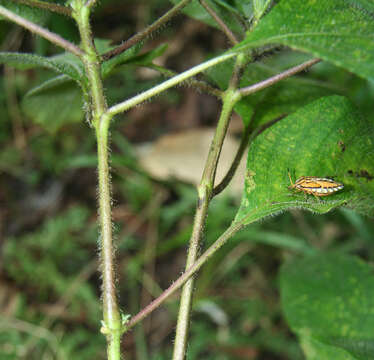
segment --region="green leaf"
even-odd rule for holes
[[[108,39],[96,38],[95,37],[94,42],[95,46],[98,53],[101,54],[113,49],[115,47],[111,45],[112,41]]]
[[[78,58],[72,54],[66,53],[51,57],[48,58],[32,54],[20,53],[0,52],[0,64],[5,64],[9,66],[12,66],[18,69],[23,70],[41,67],[49,69],[61,74],[64,74],[70,78],[80,83],[83,76],[83,66]]]
[[[255,116],[252,125],[253,129],[281,116],[291,114],[298,109],[319,98],[334,93],[333,89],[326,86],[327,85],[310,79],[299,77],[295,77],[276,84],[267,89],[262,93],[260,92],[249,96],[241,100],[241,102],[255,109]],[[242,115],[239,108],[238,112]]]
[[[149,51],[136,56],[129,60],[128,62],[144,66],[148,66],[148,65],[152,64],[153,60],[163,55],[167,49],[168,48],[168,44],[161,44],[161,45]]]
[[[241,25],[234,16],[241,12],[222,1],[207,0],[206,2],[212,10],[214,10],[229,28],[236,33],[243,34],[243,29]],[[192,18],[198,20],[218,29],[219,27],[216,22],[211,16],[197,0],[193,0],[181,11],[186,14]],[[180,2],[180,0],[171,0],[172,4],[176,4]]]
[[[326,60],[368,79],[374,79],[374,34],[373,5],[368,6],[369,2],[363,0],[359,1],[327,0],[320,1],[312,0],[282,0],[269,14],[262,19],[254,31],[250,33],[244,41],[236,46],[233,50],[243,50],[268,44],[283,44],[295,49],[304,51]]]
[[[275,124],[255,139],[249,150],[245,180],[245,187],[240,208],[235,221],[247,224],[262,218],[290,208],[302,208],[320,213],[324,213],[338,206],[345,205],[367,214],[373,214],[374,180],[374,164],[373,160],[374,148],[373,138],[374,130],[359,114],[347,99],[337,96],[332,96],[319,99],[295,112],[291,115]],[[332,177],[346,186],[342,191],[318,199],[311,195],[306,195],[287,188],[290,184],[288,174],[289,170],[294,181],[302,176]]]
[[[271,0],[253,0],[253,13],[256,20],[258,20],[263,16],[270,4]]]
[[[64,75],[59,75],[59,76],[51,78],[52,79],[47,80],[39,85],[36,86],[30,90],[29,90],[25,96],[32,96],[49,90],[71,81],[73,81],[68,76]]]
[[[51,89],[47,92],[42,92],[35,95],[23,98],[22,108],[26,115],[45,129],[50,132],[53,133],[57,132],[60,128],[67,124],[79,122],[83,119],[83,114],[82,97],[80,89],[73,83],[67,83]]]
[[[244,106],[253,108],[255,112],[255,116],[251,126],[255,128],[281,116],[291,114],[299,108],[323,96],[330,95],[339,91],[330,85],[324,82],[301,76],[293,76],[293,77],[277,83],[270,87],[242,99],[236,109],[245,123],[246,119],[241,112],[241,108]],[[275,66],[271,64],[254,64],[254,66],[250,66],[244,74],[240,86],[243,87],[251,85],[263,80],[271,77],[285,70],[283,67]],[[293,66],[287,66],[288,69]]]
[[[243,14],[245,18],[250,19],[253,13],[253,7],[251,3],[247,0],[235,0],[235,7]]]
[[[71,53],[65,52],[48,58],[60,71],[61,73],[65,74],[78,82],[82,82],[85,72],[84,66],[81,60],[76,56]]]
[[[50,16],[50,14],[48,11],[32,7],[9,0],[0,0],[0,5],[17,15],[22,17],[36,24],[40,25],[44,25],[47,21]],[[0,20],[11,21],[5,18],[0,16]]]
[[[308,360],[365,360],[374,358],[374,338],[373,334],[374,322],[374,317],[371,315],[374,307],[374,280],[372,267],[355,257],[341,254],[319,254],[294,261],[282,267],[280,277],[280,282],[282,305],[286,318],[291,328],[299,337],[304,351]]]
[[[102,75],[104,78],[108,76],[115,68],[121,65],[123,65],[130,62],[136,57],[143,45],[141,44],[137,44],[137,45],[132,47],[119,55],[116,56],[103,63],[102,68]]]
[[[104,78],[108,76],[112,72],[115,67],[128,63],[130,59],[134,58],[139,52],[143,45],[142,43],[139,43],[118,55],[106,61],[102,65],[102,77]],[[99,54],[103,54],[115,48],[116,47],[111,45],[111,40],[95,38],[95,46]]]

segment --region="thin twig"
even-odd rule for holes
[[[164,82],[129,99],[113,106],[108,110],[107,114],[110,118],[119,113],[124,112],[131,108],[172,87],[178,85],[194,76],[195,75],[211,67],[238,55],[235,53],[229,53],[217,57],[200,64],[176,76],[165,81]]]
[[[120,54],[131,47],[138,43],[144,39],[167,22],[173,17],[184,7],[192,0],[181,0],[181,1],[156,21],[141,32],[138,33],[130,38],[114,49],[101,55],[103,60],[108,60],[113,57]]]
[[[19,16],[0,5],[0,15],[1,15],[13,22],[44,38],[72,53],[79,57],[83,56],[83,52],[80,48],[56,34],[40,26],[33,23],[26,19]]]
[[[313,59],[305,62],[301,64],[276,75],[260,82],[240,89],[238,90],[242,96],[246,96],[263,89],[269,87],[278,82],[302,71],[321,61],[318,57]]]
[[[236,223],[229,227],[216,241],[216,242],[207,249],[192,266],[187,269],[176,281],[157,298],[151,302],[148,306],[143,309],[136,315],[130,319],[126,326],[126,330],[129,330],[141,321],[164,302],[168,298],[176,291],[184,285],[186,281],[192,277],[201,267],[205,262],[209,260],[211,256],[225,244],[227,240],[244,227],[243,223]]]
[[[267,129],[273,125],[287,116],[287,114],[282,114],[276,118],[269,121],[256,128],[256,129],[251,135],[248,141],[249,143],[249,144],[259,135]]]
[[[239,42],[234,34],[230,29],[215,11],[215,10],[210,7],[208,3],[204,0],[199,0],[200,3],[216,22],[227,37],[233,45],[235,45]]]
[[[220,99],[222,97],[223,91],[219,89],[212,86],[206,82],[205,81],[197,80],[193,78],[192,78],[181,84],[184,85],[189,86],[197,89],[203,92],[214,96]],[[178,73],[155,64],[149,64],[148,67],[155,70],[159,72],[163,75],[169,78],[170,78],[179,74]]]
[[[212,196],[217,166],[223,144],[227,131],[234,105],[239,99],[238,94],[236,90],[240,79],[239,75],[246,62],[245,56],[241,54],[237,58],[229,86],[222,99],[222,108],[218,123],[213,137],[204,169],[198,189],[198,202],[194,222],[192,234],[190,239],[186,264],[186,270],[197,260],[202,238],[209,206]],[[173,360],[181,360],[185,358],[188,336],[188,332],[191,314],[191,307],[193,295],[194,279],[192,276],[183,287],[180,303],[173,354]]]
[[[250,126],[246,126],[241,139],[241,142],[234,159],[228,171],[225,176],[221,181],[213,190],[213,196],[215,196],[222,192],[228,185],[233,177],[239,165],[245,150],[247,148],[248,144],[248,140],[252,130]]]
[[[68,16],[71,16],[72,12],[70,8],[53,3],[50,2],[46,2],[38,0],[12,0],[15,2],[22,3],[32,7],[41,8],[39,9],[44,9],[57,13]]]
[[[217,195],[221,192],[227,187],[233,176],[240,162],[242,157],[245,150],[255,138],[268,128],[285,117],[287,114],[282,114],[276,118],[258,127],[253,131],[253,129],[250,125],[246,126],[245,130],[242,137],[240,145],[237,151],[236,155],[230,168],[225,176],[222,180],[221,183],[216,186],[213,190],[213,196]],[[254,115],[251,121],[253,121]]]

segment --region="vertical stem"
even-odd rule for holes
[[[79,8],[79,13],[74,12],[73,14],[77,21],[81,37],[82,47],[84,49],[85,53],[82,58],[84,63],[87,77],[90,84],[92,106],[93,110],[93,120],[95,125],[107,109],[107,104],[106,104],[101,76],[101,66],[100,59],[93,42],[89,20],[90,9],[84,6]]]
[[[248,60],[240,53],[237,57],[230,83],[222,98],[222,109],[214,137],[212,141],[206,162],[201,181],[198,187],[198,201],[192,234],[190,241],[186,266],[186,270],[190,268],[198,259],[198,253],[205,223],[208,211],[209,204],[212,197],[217,165],[229,123],[233,108],[236,103],[240,98],[240,94],[237,90],[242,70]],[[194,283],[194,277],[191,277],[184,285],[182,290],[173,355],[173,360],[184,360],[186,352],[190,317]]]
[[[101,120],[96,128],[98,160],[99,194],[99,215],[101,234],[101,268],[103,283],[102,291],[103,307],[103,317],[104,321],[102,331],[107,337],[107,351],[108,359],[112,360],[116,360],[120,359],[120,341],[122,328],[120,315],[116,297],[114,265],[114,250],[112,236],[111,203],[110,178],[108,159],[108,138],[110,118],[105,116]]]
[[[197,261],[199,249],[209,205],[212,194],[217,164],[227,130],[233,107],[237,99],[237,93],[230,88],[225,94],[223,98],[223,105],[215,134],[209,152],[205,167],[200,184],[198,187],[198,200],[195,218],[188,253],[186,264],[186,270]],[[173,360],[180,360],[184,359],[186,350],[192,301],[194,282],[194,277],[191,277],[185,284],[182,291],[175,339],[173,356]]]
[[[102,289],[103,309],[103,320],[101,332],[106,335],[107,341],[107,358],[110,360],[119,360],[121,356],[120,353],[120,340],[122,332],[121,318],[117,301],[115,287],[114,252],[112,233],[111,204],[111,193],[109,163],[108,145],[109,126],[112,116],[107,114],[107,106],[104,95],[101,74],[101,67],[100,60],[92,40],[91,30],[89,21],[90,9],[84,5],[83,0],[76,0],[72,2],[73,16],[77,22],[81,37],[82,45],[84,52],[82,59],[84,63],[87,77],[91,94],[93,124],[96,130],[98,159],[99,216],[101,234],[100,238],[101,262],[101,268],[103,283]]]
[[[173,360],[184,359],[187,344],[189,325],[193,291],[194,283],[194,275],[185,284],[182,290],[177,324],[173,355]],[[200,240],[202,235],[202,231],[208,209],[209,203],[208,201],[204,201],[203,199],[209,196],[209,189],[205,187],[198,190],[199,191],[198,203],[190,242],[186,264],[186,269],[190,267],[194,263],[198,256],[198,252],[200,244]]]

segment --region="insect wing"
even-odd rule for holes
[[[293,187],[300,191],[318,196],[326,196],[338,191],[344,188],[343,184],[328,178],[324,178],[316,177],[308,176],[310,177],[302,177],[298,179],[295,183]]]

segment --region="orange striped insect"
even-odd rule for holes
[[[313,176],[303,176],[298,179],[293,184],[290,174],[288,173],[291,184],[288,188],[303,192],[307,194],[311,194],[317,197],[327,196],[337,192],[343,189],[344,185],[341,183],[328,178],[317,177]]]

